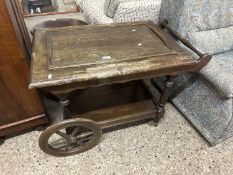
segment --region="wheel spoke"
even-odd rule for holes
[[[87,137],[89,137],[93,135],[93,132],[85,132],[87,133],[83,133],[77,136],[77,139],[83,139]]]
[[[84,142],[80,140],[81,141],[78,141],[77,145],[82,146],[84,146]]]
[[[71,136],[72,137],[76,136],[81,130],[81,127],[77,127],[72,131]]]
[[[69,151],[68,150],[71,144],[69,140],[67,140],[65,147],[65,151]]]
[[[62,145],[58,147],[55,147],[55,149],[61,149],[67,151],[68,151],[69,145],[68,146],[66,141],[66,144]]]
[[[66,146],[67,142],[66,140],[58,140],[54,142],[49,145],[52,146],[54,148],[59,148],[64,147],[65,144]]]
[[[56,134],[57,134],[63,138],[67,139],[69,136],[67,134],[60,131],[57,131]]]
[[[71,145],[71,143],[69,139],[66,139],[61,142],[61,140],[59,140],[49,145],[56,149],[65,149],[65,151],[69,151],[68,150]]]

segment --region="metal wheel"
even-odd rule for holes
[[[80,153],[88,150],[94,147],[99,141],[101,134],[101,129],[97,124],[97,123],[91,120],[86,119],[76,118],[77,119],[73,119],[65,120],[61,122],[55,124],[47,128],[41,135],[39,139],[39,145],[42,150],[46,153],[55,156],[68,156]]]

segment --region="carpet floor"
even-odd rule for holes
[[[214,147],[210,147],[207,143],[177,110],[169,103],[165,117],[156,128],[149,123],[140,124],[113,131],[103,134],[101,141],[96,147],[84,153],[70,157],[60,158],[50,156],[44,153],[39,149],[38,144],[39,131],[34,131],[7,139],[5,143],[0,148],[0,174],[3,175],[77,175],[130,175],[180,174],[216,174],[233,175],[233,139],[229,139],[222,143]]]

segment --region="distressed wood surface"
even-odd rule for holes
[[[93,25],[48,29],[38,29],[35,34],[34,46],[33,50],[31,66],[31,75],[30,88],[37,87],[47,87],[51,88],[62,85],[71,87],[76,86],[83,88],[88,86],[109,84],[110,83],[129,81],[161,75],[177,74],[181,72],[190,70],[195,66],[196,62],[188,53],[177,45],[175,40],[171,36],[164,32],[157,26],[151,22],[144,22],[140,23],[130,23],[106,25],[101,25],[91,26]]]
[[[136,26],[123,26],[115,28],[93,28],[86,30],[85,28],[81,29],[73,29],[61,31],[51,32],[47,32],[47,44],[48,48],[47,50],[49,57],[49,69],[61,69],[65,67],[70,67],[81,68],[95,66],[100,66],[104,64],[119,63],[126,61],[142,59],[145,57],[161,54],[161,55],[175,53],[175,52],[166,47],[162,41],[149,29],[144,25],[138,25]],[[156,46],[158,50],[154,48]],[[78,36],[75,35],[78,33]]]

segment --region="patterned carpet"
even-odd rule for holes
[[[147,123],[129,127],[104,134],[100,143],[95,147],[89,151],[78,155],[64,158],[53,157],[45,154],[39,149],[38,144],[39,131],[34,131],[7,139],[5,143],[0,147],[0,175],[59,175],[119,175],[131,175],[180,174],[219,174],[229,175],[233,174],[233,139],[229,139],[222,143],[214,147],[210,147],[207,143],[173,106],[169,103],[165,117],[161,122],[157,128]]]

